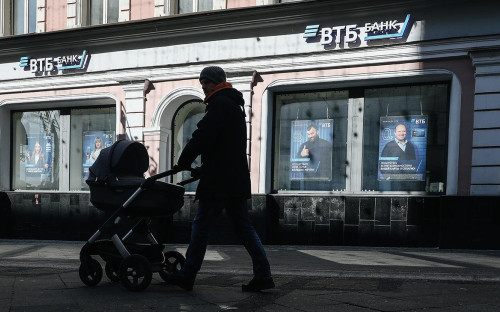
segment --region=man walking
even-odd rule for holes
[[[271,274],[269,263],[262,244],[249,219],[247,209],[247,200],[251,196],[249,172],[246,151],[246,129],[245,114],[243,109],[244,101],[241,93],[232,87],[230,83],[226,82],[226,74],[222,68],[215,66],[210,66],[203,69],[199,78],[203,90],[205,94],[206,112],[180,156],[176,167],[181,170],[190,168],[193,161],[200,155],[202,164],[199,183],[196,193],[196,197],[199,201],[198,212],[193,221],[190,243],[186,255],[186,261],[181,270],[170,274],[167,281],[177,285],[186,290],[192,290],[196,276],[201,267],[207,246],[209,227],[224,208],[232,223],[235,233],[241,238],[246,249],[252,259],[254,276],[250,283],[242,286],[242,291],[258,291],[275,287]]]

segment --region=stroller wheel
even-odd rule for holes
[[[85,285],[90,286],[94,286],[98,284],[101,280],[103,275],[102,268],[99,262],[95,259],[89,258],[89,259],[81,263],[79,269],[79,275],[81,280]]]
[[[164,260],[163,270],[159,272],[160,277],[165,281],[167,281],[167,277],[168,273],[172,273],[176,271],[180,270],[185,262],[185,257],[180,253],[176,251],[169,251],[164,253],[165,261]]]
[[[151,266],[148,260],[142,255],[134,254],[124,259],[121,264],[119,274],[122,284],[127,290],[132,291],[142,291],[148,287],[151,282],[152,278],[152,273]]]
[[[105,272],[110,281],[115,282],[119,282],[120,280],[119,271],[120,265],[116,263],[107,262],[105,266]]]

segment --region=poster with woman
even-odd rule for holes
[[[413,115],[411,116],[396,116],[380,117],[380,124],[379,154],[378,169],[378,181],[394,180],[401,181],[425,181],[426,156],[428,117],[421,115]]]
[[[332,177],[332,153],[333,131],[333,119],[321,119],[319,120],[296,120],[291,122],[290,177],[291,180],[316,180],[331,181]]]
[[[112,145],[114,141],[114,131],[83,131],[83,144],[82,148],[83,152],[83,168],[82,177],[84,182],[88,177],[89,173],[89,169],[94,163],[100,154],[101,150]]]
[[[46,182],[52,182],[53,154],[53,133],[40,133],[34,134],[32,133],[27,135],[27,144],[25,148],[25,175],[26,183],[32,186],[39,186]]]

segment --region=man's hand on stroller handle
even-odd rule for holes
[[[155,176],[153,176],[144,180],[144,182],[140,185],[141,189],[145,189],[149,188],[154,185],[156,180]]]
[[[174,173],[177,173],[183,171],[190,171],[191,173],[191,177],[200,179],[202,171],[202,167],[200,166],[192,168],[189,167],[185,168],[177,164],[173,166],[171,170],[176,172]]]

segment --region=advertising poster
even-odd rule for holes
[[[25,152],[25,175],[26,183],[32,186],[39,186],[46,182],[51,182],[52,178],[53,160],[53,139],[54,137],[52,133],[43,133],[39,134],[27,134],[27,144]]]
[[[290,177],[291,180],[314,180],[331,181],[332,177],[332,153],[333,131],[333,119],[321,119],[319,120],[296,120],[291,122]]]
[[[82,177],[84,182],[88,178],[89,172],[89,167],[92,166],[99,155],[102,149],[111,146],[114,142],[114,131],[83,131],[83,166]]]
[[[399,181],[424,181],[425,179],[428,120],[428,116],[416,115],[411,116],[396,116],[380,117],[380,124],[379,154],[378,169],[378,181],[394,180]]]

